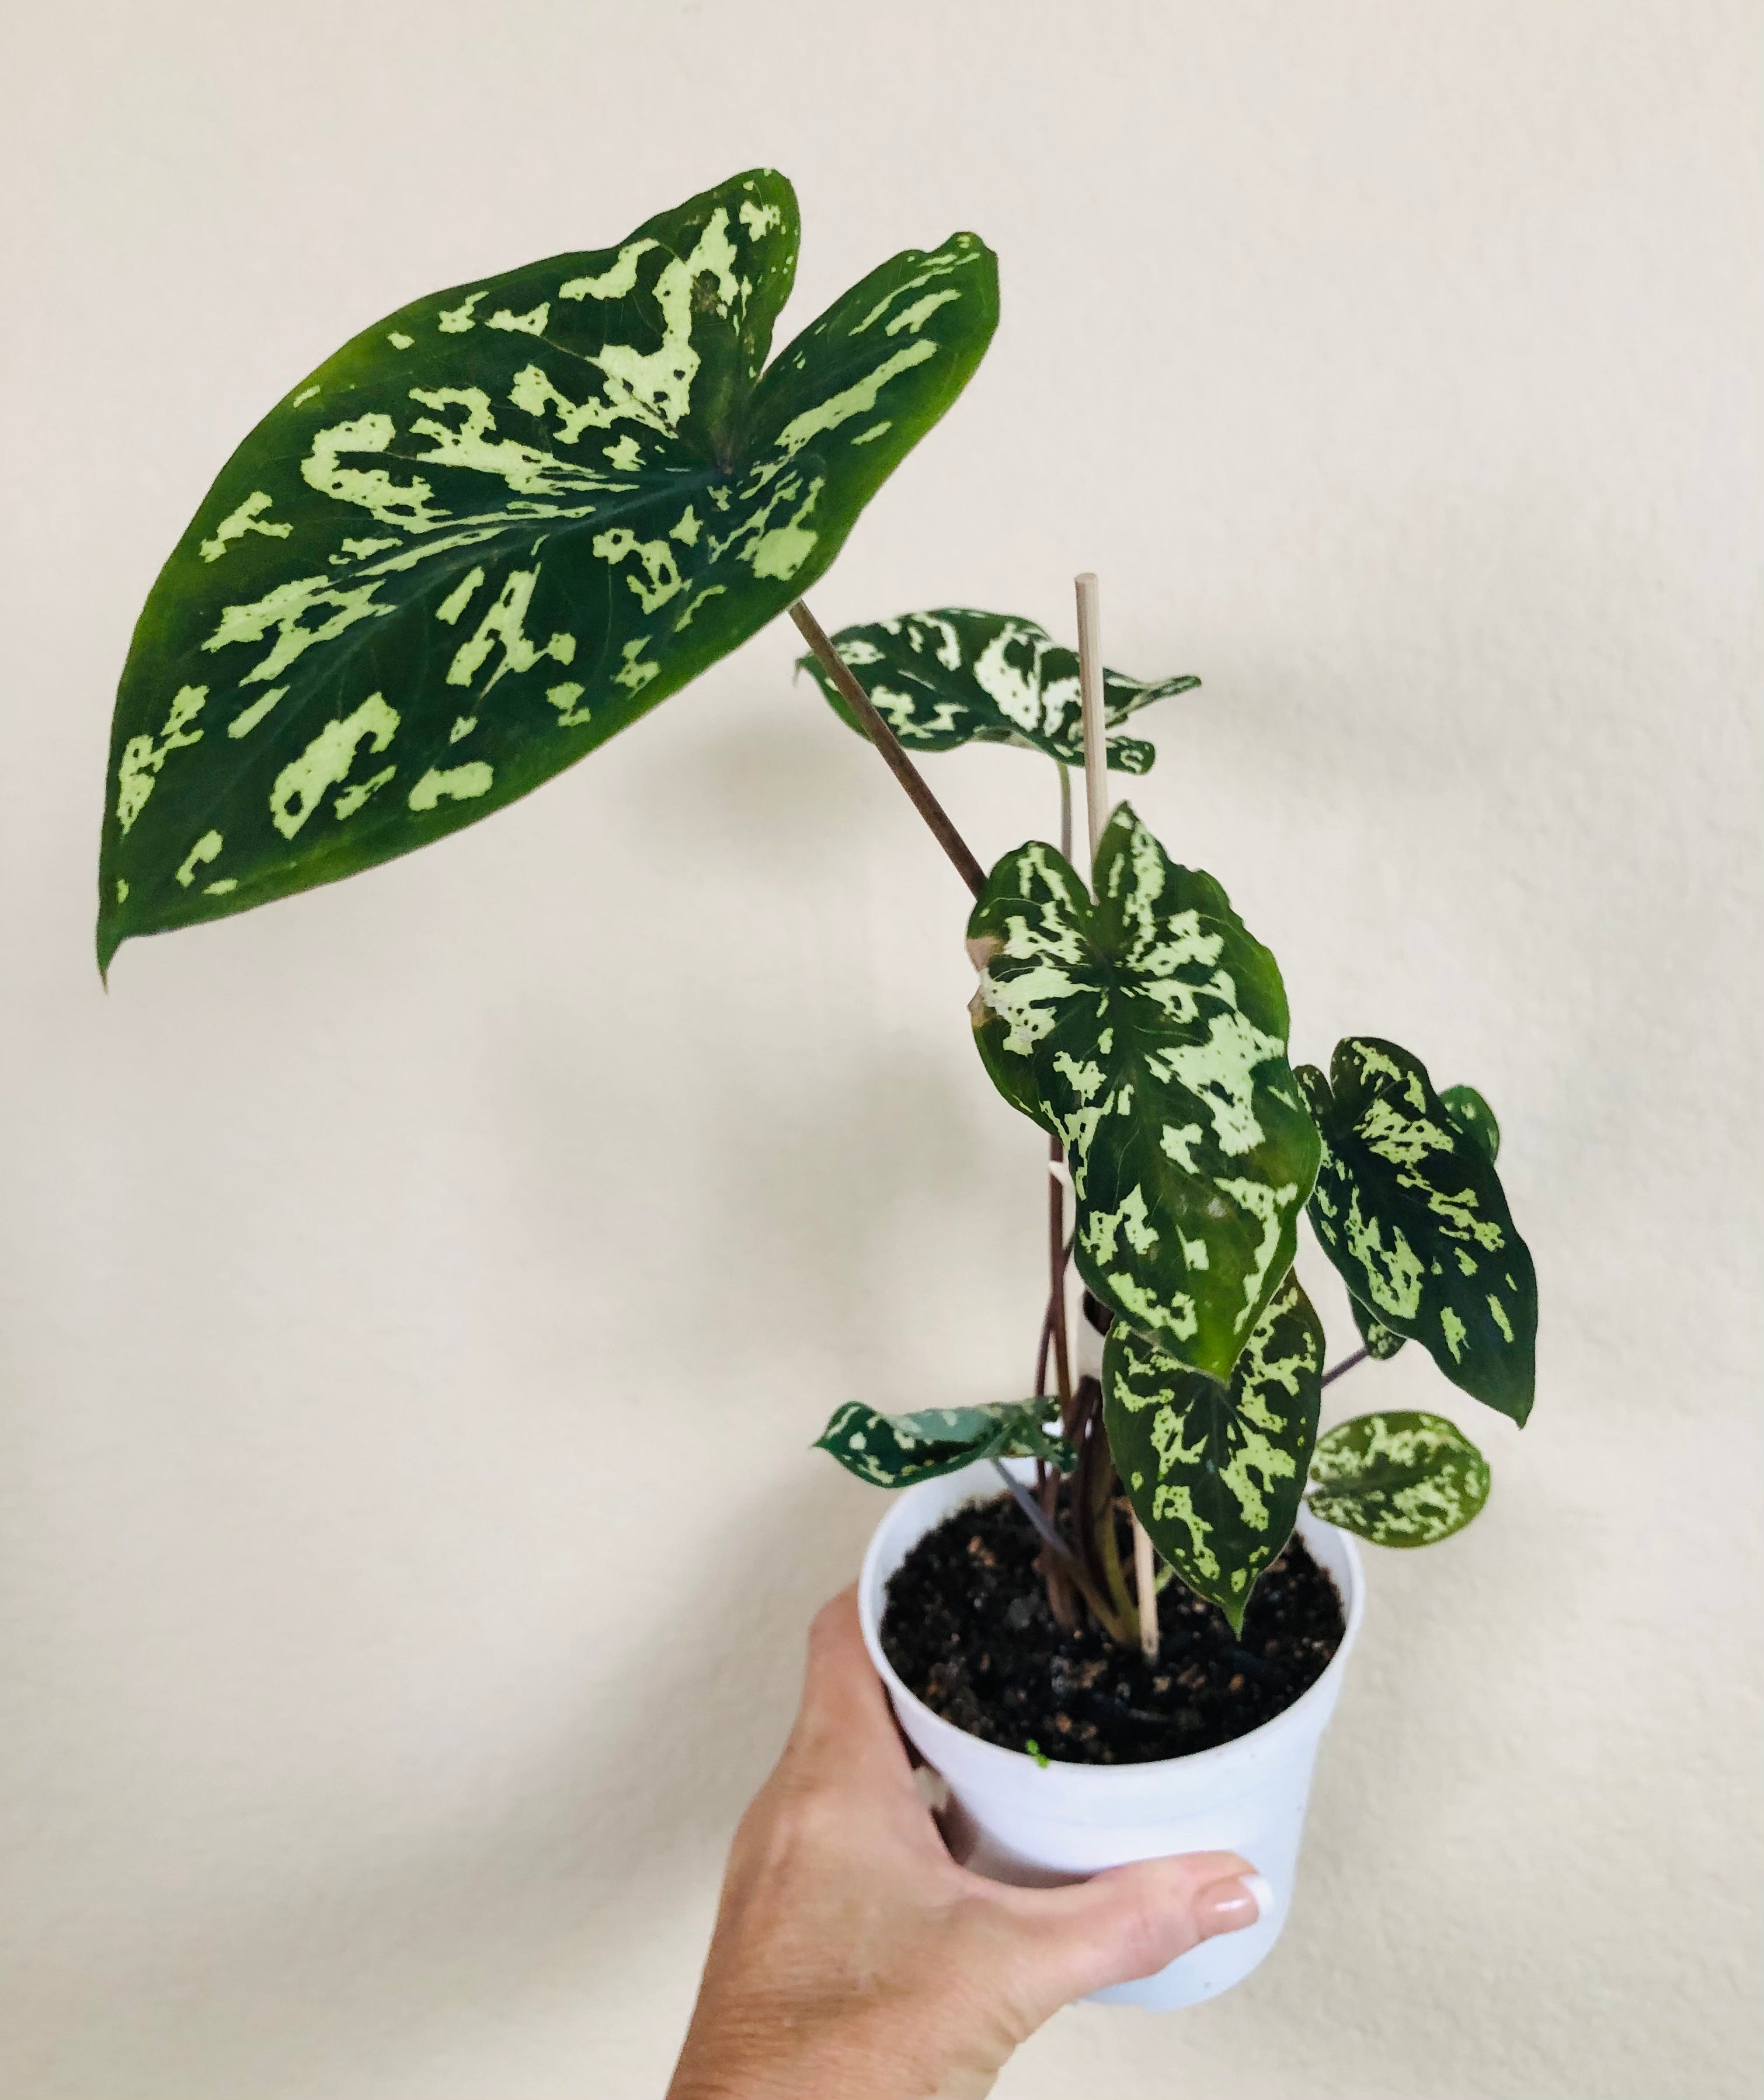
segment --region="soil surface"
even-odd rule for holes
[[[1290,1705],[1324,1671],[1345,1630],[1342,1603],[1333,1582],[1295,1535],[1255,1587],[1241,1640],[1220,1612],[1172,1580],[1159,1595],[1161,1651],[1157,1664],[1116,1647],[1087,1619],[1071,1635],[1057,1627],[1035,1566],[1040,1542],[1013,1501],[1005,1495],[962,1507],[915,1545],[889,1583],[881,1643],[895,1672],[932,1711],[981,1740],[1058,1761],[1105,1764],[1155,1761],[1210,1749],[1249,1732]]]

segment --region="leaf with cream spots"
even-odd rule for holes
[[[871,1484],[893,1489],[962,1469],[980,1460],[1013,1456],[1042,1458],[1062,1472],[1070,1472],[1076,1459],[1071,1447],[1047,1424],[1055,1404],[1043,1398],[1018,1403],[928,1410],[888,1416],[854,1401],[837,1409],[814,1448],[827,1450],[848,1470]]]
[[[1070,1169],[1077,1206],[1075,1265],[1096,1298],[1180,1361],[1222,1383],[1294,1259],[1297,1220],[1316,1171],[1319,1142],[1286,1060],[1287,1003],[1275,958],[1247,932],[1212,876],[1176,865],[1125,803],[1115,810],[1099,847],[1094,903],[1075,871],[1052,846],[1033,841],[1006,855],[992,871],[968,926],[970,952],[984,965],[972,1012],[981,1056],[1004,1096],[1061,1140]]]
[[[1523,1425],[1533,1402],[1537,1290],[1532,1257],[1515,1226],[1493,1163],[1493,1115],[1467,1114],[1462,1100],[1450,1110],[1413,1055],[1383,1039],[1347,1037],[1336,1046],[1328,1077],[1310,1066],[1297,1073],[1323,1138],[1323,1159],[1308,1211],[1319,1241],[1357,1302],[1383,1328],[1422,1343],[1451,1382]]]
[[[1434,1544],[1462,1529],[1482,1511],[1490,1491],[1489,1468],[1480,1451],[1451,1421],[1425,1412],[1391,1412],[1366,1414],[1339,1424],[1319,1439],[1312,1457],[1309,1506],[1317,1517],[1381,1546],[1405,1548]]]
[[[1083,766],[1083,753],[1078,656],[1033,622],[1012,616],[961,608],[942,608],[843,629],[831,639],[903,743],[914,751],[941,752],[977,741],[1008,743],[1036,750],[1070,765]],[[1179,676],[1150,682],[1105,670],[1105,712],[1109,726],[1117,726],[1137,708],[1198,686],[1197,677]],[[1156,754],[1149,743],[1112,735],[1107,744],[1109,766],[1136,776],[1149,771]],[[865,734],[825,669],[813,655],[804,655],[798,667],[810,673],[836,712],[861,735]]]
[[[1499,1125],[1484,1098],[1471,1087],[1460,1086],[1444,1089],[1439,1100],[1455,1127],[1480,1149],[1492,1167],[1497,1155],[1500,1140]],[[1383,1324],[1361,1300],[1350,1293],[1350,1305],[1364,1345],[1373,1360],[1389,1361],[1404,1347],[1407,1336]]]
[[[1111,1327],[1104,1351],[1105,1425],[1113,1458],[1135,1510],[1158,1551],[1192,1590],[1221,1608],[1238,1631],[1256,1580],[1285,1545],[1295,1524],[1319,1418],[1324,1344],[1321,1325],[1295,1277],[1289,1271],[1241,1352],[1227,1386],[1196,1372],[1118,1320]]]
[[[372,324],[285,395],[225,465],[155,585],[138,624],[115,708],[97,936],[101,968],[123,940],[248,909],[406,854],[526,794],[645,714],[778,615],[831,564],[866,502],[959,393],[986,347],[998,316],[995,258],[972,234],[896,256],[850,289],[767,368],[774,324],[792,283],[799,238],[796,196],[782,175],[755,170],[657,216],[615,248],[562,255],[414,301]],[[192,842],[213,831],[226,838],[227,876],[210,885],[179,878]],[[386,711],[361,728],[371,696]]]

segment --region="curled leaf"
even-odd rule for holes
[[[975,741],[1001,743],[1034,749],[1071,766],[1084,765],[1078,656],[1033,621],[995,613],[949,607],[843,629],[831,638],[904,745],[913,750],[942,752]],[[1199,686],[1191,675],[1148,682],[1105,668],[1103,700],[1106,722],[1113,729],[1140,708]],[[1147,773],[1154,761],[1154,748],[1142,740],[1111,735],[1106,743],[1109,766],[1135,775]],[[814,657],[800,659],[841,720],[863,733],[834,683]]]
[[[1040,1458],[1061,1473],[1071,1471],[1076,1459],[1069,1445],[1047,1426],[1055,1403],[1043,1399],[1014,1403],[884,1414],[854,1401],[836,1410],[814,1447],[828,1451],[849,1471],[873,1485],[893,1489],[962,1469],[980,1460],[1008,1457]]]

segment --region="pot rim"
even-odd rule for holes
[[[886,1657],[880,1637],[885,1584],[879,1571],[880,1560],[916,1502],[945,1499],[952,1485],[973,1476],[977,1492],[990,1463],[923,1481],[897,1493],[871,1537],[858,1578],[858,1601],[862,1635],[871,1660],[893,1701],[907,1705],[930,1727],[959,1737],[967,1756],[1003,1782],[1018,1782],[1032,1774],[1043,1782],[1058,1773],[1061,1788],[1139,1791],[1160,1775],[1223,1776],[1228,1766],[1272,1749],[1285,1737],[1321,1729],[1336,1702],[1348,1657],[1364,1619],[1365,1584],[1361,1558],[1352,1535],[1316,1516],[1302,1502],[1295,1529],[1302,1533],[1327,1533],[1340,1549],[1347,1576],[1343,1637],[1325,1669],[1296,1701],[1269,1719],[1230,1741],[1174,1758],[1102,1766],[1050,1758],[1046,1766],[1027,1753],[990,1743],[933,1712],[900,1679]],[[1012,1458],[1002,1462],[1018,1480],[1033,1480],[1034,1461]],[[980,1495],[971,1492],[945,1504],[944,1515]],[[919,1528],[908,1547],[933,1527],[928,1522]]]

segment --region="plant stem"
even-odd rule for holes
[[[1117,1476],[1110,1457],[1092,1471],[1091,1487],[1093,1506],[1091,1515],[1093,1535],[1097,1542],[1109,1592],[1125,1628],[1136,1631],[1139,1617],[1127,1585],[1116,1533],[1114,1489]]]
[[[977,897],[985,886],[985,872],[890,727],[803,601],[799,598],[789,608],[792,620],[928,825],[972,893]]]
[[[1369,1357],[1370,1353],[1367,1348],[1363,1347],[1334,1368],[1325,1370],[1320,1383],[1325,1387]]]
[[[1062,1183],[1053,1172],[1047,1176],[1050,1290],[1049,1310],[1052,1357],[1063,1430],[1069,1437],[1072,1433],[1074,1414],[1065,1277],[1067,1257]],[[1057,1139],[1049,1138],[1050,1165],[1056,1167],[1063,1162],[1062,1149]]]
[[[1057,1176],[1048,1173],[1048,1224],[1049,1297],[1037,1374],[1037,1392],[1043,1390],[1048,1349],[1051,1345],[1063,1434],[1071,1437],[1074,1416],[1069,1357],[1066,1329],[1065,1277],[1066,1258],[1063,1189]],[[1078,1615],[1064,1569],[1050,1560],[1045,1572],[1049,1605],[1057,1625],[1068,1632],[1076,1628]],[[1041,1505],[1051,1533],[1058,1498],[1057,1476],[1050,1474],[1044,1483]],[[1050,1164],[1059,1165],[1062,1154],[1057,1140],[1050,1138]]]
[[[1122,1639],[1122,1632],[1091,1580],[1034,1498],[1000,1461],[991,1462],[1012,1495],[1042,1539],[1049,1557],[1080,1590],[1092,1611],[1113,1639]]]

